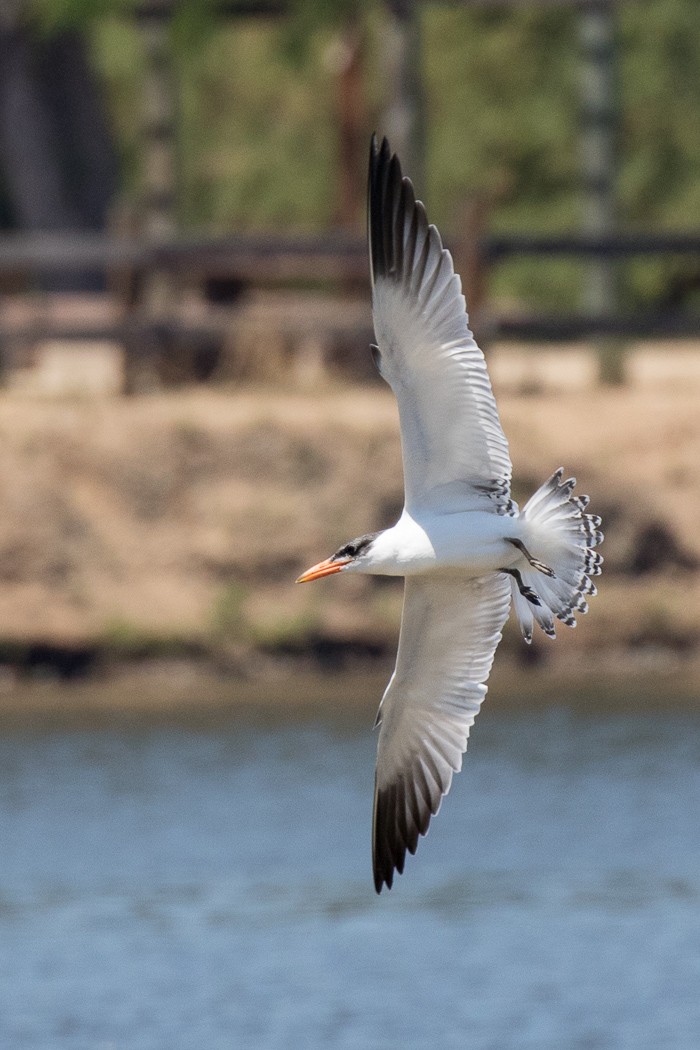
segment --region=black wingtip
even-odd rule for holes
[[[439,810],[442,799],[450,787],[451,773],[447,779],[436,770],[434,776],[427,777],[422,766],[416,766],[414,777],[410,780],[399,778],[395,782],[380,788],[377,783],[376,771],[372,831],[372,862],[375,890],[380,894],[384,885],[391,890],[395,876],[403,874],[408,854],[415,855],[420,837],[427,834],[431,820]]]
[[[374,886],[377,894],[381,894],[384,885],[391,889],[396,865],[393,850],[388,833],[386,799],[387,792],[379,789],[375,770],[375,781],[372,826],[372,863]]]
[[[403,221],[406,193],[403,189],[408,180],[403,177],[398,157],[392,152],[387,137],[382,138],[381,145],[375,133],[371,138],[368,187],[368,236],[372,277],[373,283],[377,278],[391,276],[395,279],[400,275],[402,267]]]
[[[373,869],[374,886],[377,894],[381,894],[385,885],[388,891],[392,888],[395,870],[393,863],[388,865],[375,862]]]
[[[370,162],[374,158],[379,156],[380,152],[386,152],[386,154],[390,154],[390,148],[388,140],[384,135],[380,143],[376,132],[373,131],[370,142]]]
[[[403,785],[397,783],[380,790],[375,783],[375,794],[372,837],[372,859],[375,890],[379,895],[384,885],[391,890],[395,874],[402,874],[405,866],[407,847],[411,852],[415,852],[415,845],[409,844],[409,836],[406,828],[402,827],[400,814],[406,814],[406,804]]]
[[[386,136],[379,142],[377,135],[373,133],[370,144],[368,187],[368,236],[372,285],[380,278],[386,278],[408,288],[415,263],[416,246],[419,234],[424,253],[428,250],[432,241],[423,207],[417,202],[411,180],[403,174],[398,156],[392,152]]]

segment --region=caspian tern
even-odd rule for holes
[[[368,224],[373,315],[377,344],[371,348],[379,370],[398,401],[404,472],[405,506],[394,527],[356,538],[299,577],[302,583],[343,572],[405,576],[404,602],[396,666],[380,704],[372,838],[374,884],[378,893],[404,870],[406,850],[413,854],[461,766],[470,730],[487,690],[486,683],[512,598],[525,641],[531,642],[534,622],[554,637],[554,617],[575,627],[575,613],[587,611],[587,597],[596,593],[591,577],[600,574],[602,558],[594,549],[602,540],[599,517],[585,513],[589,498],[572,495],[576,479],[563,480],[563,469],[557,470],[520,510],[510,495],[511,462],[483,356],[470,331],[464,295],[450,255],[387,143],[372,138],[369,167]]]

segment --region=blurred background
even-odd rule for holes
[[[700,1021],[700,540],[700,17],[694,0],[1,0],[0,16],[0,990],[3,1047],[245,1047],[696,1048]],[[295,576],[354,536],[393,523],[403,503],[396,406],[370,365],[372,330],[364,224],[367,152],[372,131],[387,135],[456,259],[476,336],[485,352],[514,464],[515,497],[522,501],[562,462],[605,520],[605,569],[590,616],[527,649],[508,623],[465,765],[430,835],[391,892],[375,899],[369,869],[375,709],[393,665],[401,611],[401,581],[351,578],[294,588]]]

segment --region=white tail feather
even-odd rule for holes
[[[534,591],[540,601],[539,605],[534,604],[521,594],[517,581],[513,580],[514,607],[525,641],[531,642],[534,621],[551,637],[555,635],[554,616],[570,627],[576,626],[575,612],[587,612],[587,598],[595,595],[596,589],[591,577],[600,575],[603,558],[595,549],[603,540],[600,517],[585,513],[589,500],[587,496],[573,496],[575,478],[562,481],[563,471],[561,467],[534,494],[520,513],[523,541],[529,553],[552,569],[554,575],[550,577],[533,566],[523,556],[523,565],[518,567],[524,585]]]

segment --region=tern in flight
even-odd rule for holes
[[[372,838],[374,884],[377,892],[392,885],[395,871],[403,872],[407,850],[413,854],[462,763],[468,735],[486,693],[486,683],[512,600],[525,641],[531,642],[534,622],[554,637],[554,616],[571,627],[596,591],[591,577],[599,574],[602,558],[594,549],[602,540],[599,517],[585,513],[589,498],[572,494],[576,481],[557,470],[520,510],[510,495],[511,462],[483,356],[470,331],[465,300],[451,257],[387,143],[372,138],[369,163],[368,224],[373,316],[377,345],[372,347],[375,363],[396,396],[399,410],[406,500],[401,516],[393,528],[357,537],[300,576],[297,582],[312,581],[341,572],[405,576],[404,601],[396,666],[380,704]]]

